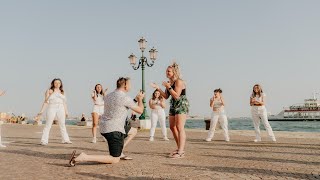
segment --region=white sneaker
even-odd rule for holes
[[[230,140],[228,139],[226,140],[224,141],[226,142],[230,142]]]
[[[275,142],[276,142],[276,138],[272,138],[272,141]]]
[[[93,137],[92,141],[90,142],[92,143],[96,143],[97,142],[96,137]]]
[[[47,146],[49,144],[45,142],[40,142],[40,145],[45,146]]]
[[[72,142],[70,141],[65,141],[67,142],[63,142],[63,144],[72,144]]]
[[[254,141],[255,143],[260,142],[261,142],[261,139],[255,139]]]
[[[2,144],[0,144],[0,148],[5,148],[6,146]]]
[[[210,138],[206,138],[205,141],[210,142],[213,140]]]
[[[170,140],[166,137],[164,137],[165,142],[166,141],[168,141]]]
[[[150,141],[154,141],[154,137],[150,137],[149,140]]]

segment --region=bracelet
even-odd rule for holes
[[[169,91],[173,88],[171,87],[167,89],[169,90]]]
[[[137,103],[137,100],[135,99],[132,100],[136,103]]]

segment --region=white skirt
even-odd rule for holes
[[[96,113],[100,116],[104,114],[104,106],[102,105],[94,105],[92,113]]]

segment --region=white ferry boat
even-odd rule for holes
[[[315,92],[313,98],[304,100],[304,103],[296,104],[284,108],[283,112],[282,110],[278,115],[271,115],[268,117],[269,121],[320,121],[320,100],[317,99],[315,95],[316,94]]]

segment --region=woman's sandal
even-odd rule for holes
[[[75,161],[76,156],[75,158],[76,150],[74,150],[71,155],[69,162],[70,167],[74,167],[76,162]]]
[[[178,152],[176,153],[170,157],[174,159],[184,158],[185,154],[185,152],[180,153]]]
[[[169,155],[171,158],[174,154],[178,153],[178,150],[176,150],[171,153]]]

